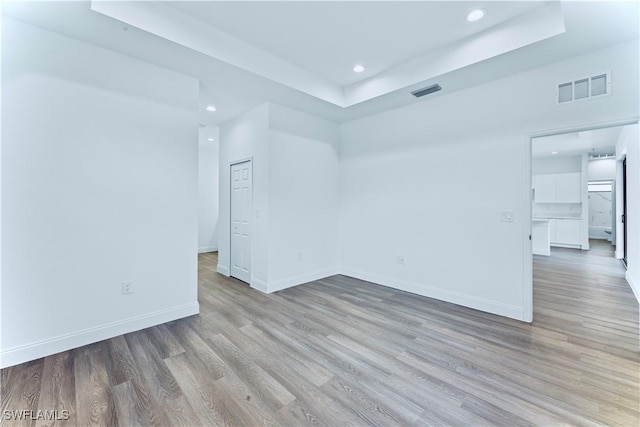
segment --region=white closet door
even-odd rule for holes
[[[250,160],[242,163],[231,165],[231,246],[230,250],[231,258],[231,276],[250,284],[251,270],[250,272],[251,260],[251,245],[250,222],[252,207],[252,165]]]

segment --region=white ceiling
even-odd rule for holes
[[[575,156],[585,154],[615,154],[615,146],[623,127],[620,126],[581,132],[568,133],[537,138],[532,139],[532,157],[535,159],[555,157],[562,157]]]
[[[15,2],[2,2],[3,15],[134,57],[200,79],[202,89],[201,108],[212,102],[219,110],[214,114],[201,114],[201,122],[212,125],[222,123],[266,102],[273,102],[337,122],[342,122],[418,102],[427,102],[435,97],[638,37],[638,2],[562,2],[562,7],[554,9],[558,2],[517,3],[493,2],[417,2],[407,5],[403,2],[350,2],[283,4],[279,2],[233,2],[222,4],[208,2],[186,5],[152,3],[158,8],[141,10],[161,11],[164,15],[142,14],[144,30],[126,22],[131,16],[115,19],[92,10],[89,1],[59,2]],[[528,35],[535,35],[530,26],[547,18],[557,18],[558,10],[566,31],[550,38],[538,32],[539,42],[532,39],[501,54],[487,50],[483,59],[474,58],[466,63],[443,66],[441,59],[457,48],[464,48],[491,35],[515,34],[519,28],[528,28]],[[474,35],[467,34],[478,29],[464,21],[465,11],[479,5],[488,9],[487,20],[479,25],[492,26]],[[435,16],[450,17],[464,11],[457,24],[437,26],[438,32],[419,28]],[[373,61],[364,76],[351,75],[353,51],[363,51],[361,62]],[[444,90],[425,98],[415,99],[409,91],[437,82]],[[259,37],[249,31],[243,21],[261,21]],[[220,10],[226,22],[219,22],[204,13],[208,8]],[[348,13],[330,18],[329,10],[358,9],[358,14]],[[352,21],[355,28],[361,20],[367,29],[350,34],[347,27]],[[432,49],[417,60],[396,64],[425,49]],[[313,65],[314,49],[326,55],[319,66]],[[306,44],[295,41],[299,37],[308,41],[307,51],[297,54],[292,53]],[[278,19],[278,8],[292,8],[287,17]],[[304,30],[292,32],[291,27],[296,22],[304,22]],[[183,11],[202,8],[196,19]],[[147,2],[124,2],[133,7],[146,7]],[[510,37],[501,37],[496,45],[513,43]],[[194,37],[193,28],[211,38]],[[377,26],[384,7],[387,20]],[[395,49],[384,41],[388,39],[398,43]],[[385,55],[374,55],[378,46]],[[352,94],[349,102],[343,102],[347,94]],[[334,20],[341,28],[334,32]],[[425,36],[411,36],[423,30]],[[500,15],[504,22],[494,25]],[[380,90],[371,95],[371,86]],[[423,13],[412,13],[423,7]],[[365,78],[353,83],[352,78]],[[271,30],[269,23],[279,28]],[[457,55],[463,58],[474,55]]]
[[[287,2],[242,2],[171,2],[171,6],[186,14],[341,86],[345,86],[365,79],[441,47],[473,35],[543,5],[540,1],[502,2],[471,2],[465,1],[443,2]],[[473,8],[484,8],[487,12],[485,19],[472,23],[466,22],[466,16]],[[365,72],[358,74],[351,70],[356,63],[366,66]]]
[[[349,107],[433,77],[439,76],[561,34],[566,30],[559,1],[516,4],[486,2],[487,15],[494,18],[472,23],[466,21],[466,13],[477,6],[477,2],[190,2],[114,2],[94,1],[91,5],[92,10],[204,54],[341,107]],[[374,64],[364,78],[354,79],[351,68],[360,51]],[[218,9],[232,13],[218,17]],[[407,31],[409,15],[414,31]],[[421,16],[430,26],[419,26]],[[228,31],[240,33],[241,39]],[[319,21],[312,20],[317,12]],[[405,56],[414,51],[412,58]],[[334,80],[326,79],[328,73]]]

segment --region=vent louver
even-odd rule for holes
[[[559,83],[556,88],[555,100],[557,104],[563,104],[598,97],[607,96],[611,94],[611,83],[610,72],[606,72],[589,77],[580,78],[572,81]]]
[[[440,85],[436,84],[420,89],[411,92],[411,94],[418,98],[427,95],[441,90],[442,89]]]

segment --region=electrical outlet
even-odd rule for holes
[[[405,257],[402,255],[398,255],[396,260],[398,265],[405,265]]]
[[[129,281],[123,281],[122,284],[122,294],[132,294],[134,291],[134,286],[132,281],[128,280]]]

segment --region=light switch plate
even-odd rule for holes
[[[501,210],[500,221],[503,222],[513,222],[514,220],[514,212],[510,210],[503,210],[502,212]]]

